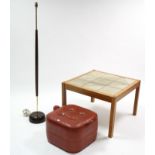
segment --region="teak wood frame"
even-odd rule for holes
[[[66,105],[67,103],[67,90],[68,90],[79,93],[85,95],[90,96],[91,98],[91,102],[94,102],[95,100],[95,98],[103,100],[108,102],[111,103],[110,115],[109,124],[109,128],[108,137],[111,138],[113,137],[114,130],[114,126],[116,113],[116,106],[118,101],[131,92],[131,91],[136,90],[135,92],[135,96],[133,110],[133,115],[135,115],[137,114],[138,102],[140,87],[140,80],[135,80],[135,82],[134,82],[130,85],[124,90],[123,90],[114,96],[110,96],[102,94],[88,90],[75,86],[72,85],[67,83],[67,80],[66,82],[62,82],[62,106]]]

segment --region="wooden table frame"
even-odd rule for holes
[[[133,83],[126,88],[126,89],[121,92],[116,94],[115,96],[111,97],[107,95],[99,94],[101,93],[94,92],[78,87],[72,85],[67,83],[67,80],[66,82],[62,82],[62,106],[63,106],[67,104],[67,90],[68,90],[79,93],[85,95],[90,96],[91,98],[91,102],[94,102],[95,100],[95,98],[103,100],[108,102],[111,103],[110,117],[109,122],[109,128],[108,137],[111,138],[113,137],[114,130],[114,126],[116,113],[116,105],[118,101],[131,92],[131,91],[136,90],[135,92],[135,96],[133,110],[133,115],[135,115],[137,114],[138,102],[140,87],[140,80],[135,80],[134,83]]]

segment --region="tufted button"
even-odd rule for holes
[[[74,111],[75,109],[74,108],[70,108],[70,109],[67,110],[69,111]]]
[[[81,112],[78,114],[82,115],[85,115],[85,112]]]
[[[60,114],[64,116],[66,114],[63,112]]]

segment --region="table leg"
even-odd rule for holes
[[[135,97],[133,111],[133,115],[136,115],[137,113],[138,103],[139,93],[140,89],[140,85],[136,88]]]
[[[62,83],[62,106],[66,105],[66,101],[67,99],[66,94],[66,90],[65,85],[66,84]]]
[[[111,101],[111,106],[110,115],[109,126],[109,130],[108,137],[111,138],[113,137],[114,127],[115,120],[116,110],[116,103],[114,100],[112,103]]]
[[[91,102],[95,102],[95,98],[93,97],[91,97]]]

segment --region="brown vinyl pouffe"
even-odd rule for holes
[[[87,109],[74,105],[67,105],[60,108],[53,108],[56,109],[48,114],[47,113],[46,122],[46,130],[48,142],[68,152],[72,153],[76,153],[80,151],[86,147],[90,144],[96,139],[97,133],[98,122],[97,115],[96,113]]]

